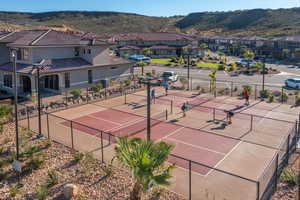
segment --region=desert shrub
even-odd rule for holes
[[[35,157],[31,159],[27,162],[26,161],[25,167],[29,170],[36,170],[42,168],[44,164],[44,161],[38,157]]]
[[[76,98],[78,98],[81,94],[81,90],[77,89],[76,90],[72,90],[70,93]]]
[[[281,178],[282,181],[290,185],[294,185],[293,186],[297,184],[297,176],[295,172],[293,170],[289,169],[284,169],[282,173],[280,178]]]
[[[274,97],[271,93],[268,98],[269,103],[272,103],[274,101]]]
[[[219,71],[220,69],[220,71],[225,69],[225,65],[223,64],[219,64],[217,68]]]
[[[20,190],[22,187],[22,185],[20,184],[14,184],[16,185],[12,185],[9,189],[9,192],[11,196],[11,197],[15,197],[20,191]]]
[[[170,62],[172,62],[176,63],[177,62],[177,58],[171,58]]]
[[[146,75],[146,76],[151,77],[152,77],[152,73],[151,72],[147,72]]]
[[[286,102],[288,99],[288,95],[284,92],[282,92],[280,98],[280,99],[282,102]]]
[[[131,81],[129,80],[124,80],[124,82],[123,82],[125,86],[127,86],[131,85]]]
[[[73,154],[73,160],[77,163],[81,161],[83,159],[84,155],[84,154],[80,152],[77,152]]]
[[[42,148],[39,146],[32,146],[30,147],[26,147],[21,154],[21,157],[28,158],[34,157],[32,156],[39,152],[41,152]]]
[[[296,96],[300,95],[299,94],[299,91],[295,91],[294,94]]]
[[[54,185],[58,184],[58,178],[57,174],[54,170],[50,170],[49,172],[48,170],[48,173],[46,181],[46,186],[49,188],[53,187]]]
[[[43,200],[46,199],[47,195],[48,196],[49,191],[46,185],[43,185],[39,186],[36,190],[36,195],[39,200]]]
[[[260,92],[259,90],[260,97],[263,98],[268,98],[270,94],[271,93],[267,90],[261,90]]]
[[[92,86],[91,89],[93,92],[98,92],[103,89],[103,84],[99,83],[97,84]]]

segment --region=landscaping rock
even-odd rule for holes
[[[63,192],[64,196],[66,199],[70,199],[78,195],[79,191],[78,187],[76,185],[72,184],[66,184],[64,187]]]

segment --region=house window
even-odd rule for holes
[[[65,84],[65,88],[70,88],[70,74],[71,73],[67,72],[64,74]]]
[[[80,51],[79,47],[75,47],[74,52],[75,50],[74,54],[75,56],[79,56],[79,51]]]
[[[17,59],[19,60],[28,61],[29,59],[29,52],[28,48],[20,48],[17,53]]]
[[[86,54],[86,50],[84,48],[83,50],[83,54]]]
[[[93,83],[93,77],[92,70],[88,70],[88,82],[89,84]]]
[[[13,80],[12,79],[12,75],[11,74],[8,74],[4,75],[4,86],[7,87],[12,88],[12,87],[13,83],[12,85]]]
[[[91,49],[88,49],[88,54],[91,54]]]

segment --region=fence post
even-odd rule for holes
[[[30,120],[28,111],[28,107],[26,105],[26,110],[27,120],[28,130],[30,130]]]
[[[258,180],[257,185],[257,198],[255,199],[259,200],[260,198],[260,182]]]
[[[127,95],[125,90],[124,93],[124,100],[125,102],[123,103],[127,104]]]
[[[102,157],[101,155],[102,164],[104,162],[104,158],[103,145],[103,131],[101,131],[101,151]]]
[[[253,129],[253,115],[251,115],[250,126],[250,131],[254,130]]]
[[[286,151],[287,156],[286,163],[287,161],[287,165],[289,160],[290,146],[290,135],[289,133],[287,140],[287,151],[286,149],[287,153]]]
[[[255,85],[255,101],[257,98],[257,85]]]
[[[281,91],[281,101],[282,105],[284,102],[283,95],[284,97],[283,88],[282,86]]]
[[[276,179],[275,177],[275,183],[274,188],[275,186],[274,191],[278,190],[277,189],[278,181],[278,158],[279,160],[278,156],[279,157],[277,152],[276,159],[276,164],[275,175]]]
[[[192,176],[191,171],[192,169],[191,164],[191,160],[189,160],[189,200],[192,200],[192,193],[191,195],[192,191],[192,187],[191,189],[192,185],[192,179],[191,181]]]
[[[71,125],[70,123],[71,133],[71,145],[72,149],[74,149],[74,145],[73,136],[73,121],[70,121]]]
[[[87,91],[86,97],[86,101],[88,105],[89,101],[88,99],[89,97],[89,92],[88,88],[86,88],[86,93]]]
[[[230,95],[232,98],[233,94],[233,81],[231,81],[231,88]]]
[[[173,100],[171,100],[171,114],[173,114]]]
[[[48,139],[50,139],[50,134],[49,121],[49,115],[50,114],[46,113],[47,119],[47,129]]]

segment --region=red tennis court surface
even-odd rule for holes
[[[151,139],[155,141],[165,141],[176,145],[172,153],[173,154],[195,162],[193,165],[193,171],[205,176],[210,173],[210,169],[204,166],[195,164],[196,163],[201,163],[207,166],[215,167],[238,145],[239,141],[234,139],[229,138],[211,133],[194,129],[183,127],[179,125],[154,119],[151,122],[155,124],[151,129]],[[117,136],[121,136],[129,133],[131,136],[132,132],[134,137],[146,138],[146,121],[144,117],[112,109],[108,109],[103,111],[98,112],[74,119],[73,128],[74,129],[90,134],[97,135],[99,136],[99,130],[108,131]],[[179,167],[188,169],[189,165],[185,160],[170,156],[169,162],[174,163]],[[63,126],[70,126],[70,122],[62,122]],[[108,139],[106,134],[103,139]],[[113,138],[112,141],[116,141]]]

